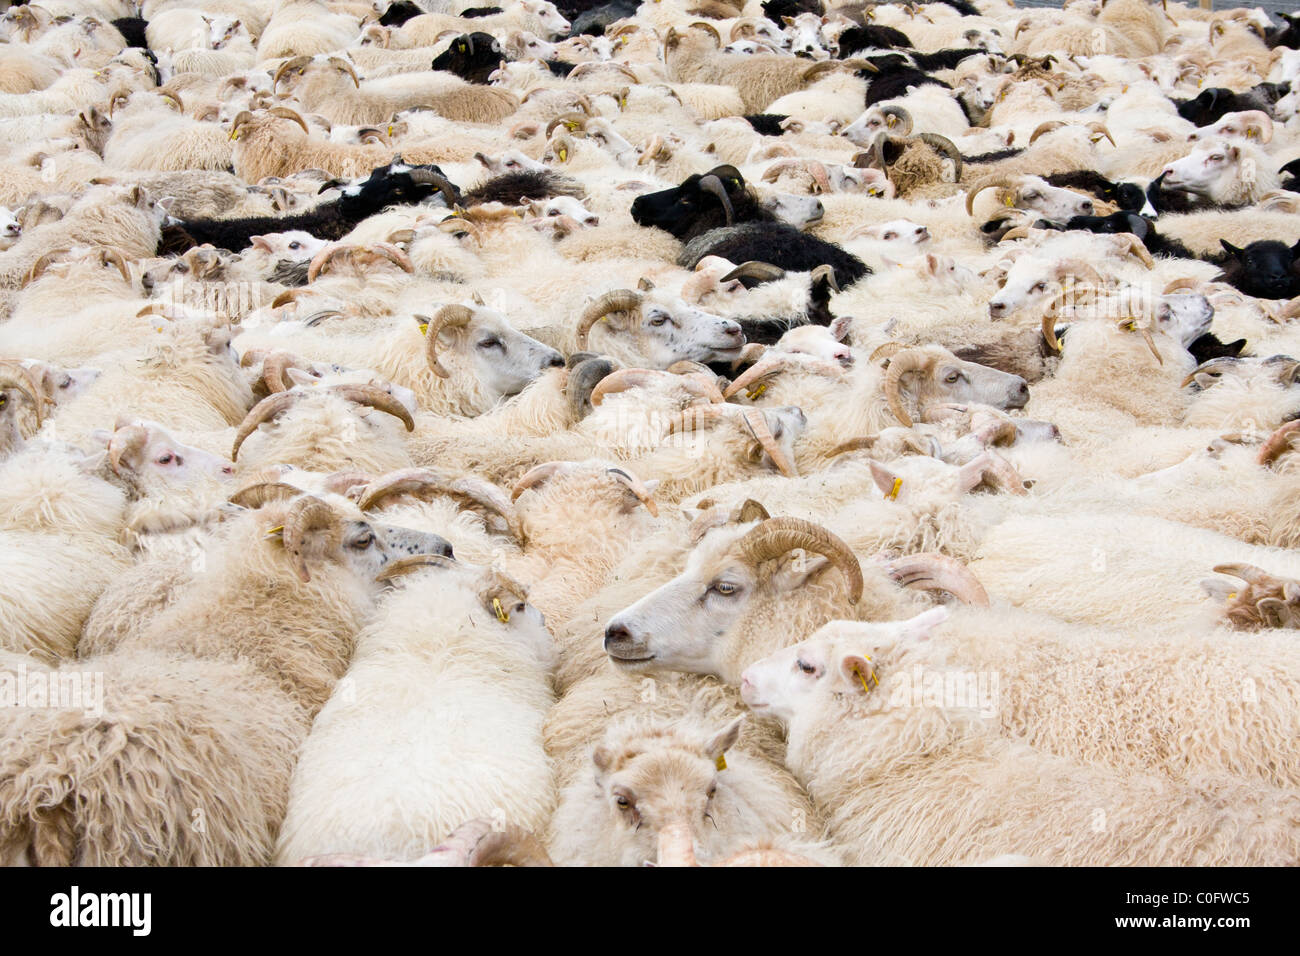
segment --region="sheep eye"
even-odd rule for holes
[[[557,209],[553,209],[546,214],[550,217],[555,217],[560,215],[560,211]]]
[[[157,463],[161,465],[167,465],[173,462],[173,456],[169,453],[164,455],[157,459]]]
[[[801,659],[798,659],[796,663],[799,669],[806,674],[814,674],[817,668],[813,665],[809,664]]]
[[[961,379],[961,374],[957,372],[953,372],[945,377],[945,383],[954,384]]]
[[[897,238],[897,234],[893,232],[888,232],[884,234],[883,239],[887,241],[891,241]]]
[[[175,268],[178,273],[184,274],[188,273],[189,269],[184,263],[178,263]]]
[[[353,542],[352,547],[357,550],[364,550],[369,548],[375,541],[373,534],[367,533]]]
[[[1046,287],[1045,283],[1039,282],[1032,287],[1031,292],[1044,292]]]
[[[654,316],[650,321],[650,324],[655,327],[660,327],[666,324],[669,320],[667,316],[661,316]]]
[[[711,785],[707,792],[708,799],[712,799],[716,794],[717,786],[715,782],[713,785]]]
[[[296,241],[289,243],[289,248],[292,250],[297,250],[301,248],[301,243]]]
[[[724,596],[732,596],[740,590],[739,586],[733,583],[720,581],[713,584],[709,589],[718,594]]]
[[[630,801],[624,796],[620,795],[616,797],[616,805],[622,810],[630,809],[631,805]]]
[[[479,342],[479,347],[483,349],[499,348],[503,348],[502,342],[496,338],[489,338]]]
[[[1036,192],[1026,192],[1021,195],[1024,200],[1034,200],[1040,197],[1038,195]]]

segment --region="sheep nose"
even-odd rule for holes
[[[728,320],[723,323],[722,330],[723,334],[730,337],[743,337],[743,332],[741,326],[734,322]]]
[[[989,304],[989,310],[990,316],[994,318],[1002,316],[1006,311],[1006,305],[1000,302],[992,301]]]
[[[153,278],[147,273],[141,279],[142,286],[146,290],[151,290],[154,284]]]
[[[1091,200],[1084,200],[1081,204],[1081,208],[1084,212],[1085,215],[1091,215],[1094,209],[1094,205]]]
[[[604,639],[604,646],[607,651],[612,647],[626,646],[632,642],[633,638],[629,629],[625,626],[621,624],[612,623],[606,628]]]
[[[549,359],[547,363],[547,367],[564,367],[566,363],[562,355],[556,352]]]
[[[1010,390],[1009,402],[1009,406],[1013,408],[1023,408],[1029,399],[1029,390],[1027,382],[1022,378],[1018,378],[1018,384],[1013,385]]]

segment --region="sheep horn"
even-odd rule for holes
[[[259,481],[240,489],[229,497],[229,502],[238,506],[255,510],[272,502],[290,500],[304,493],[303,489],[281,481]]]
[[[885,567],[892,579],[902,586],[930,590],[945,590],[967,605],[987,608],[991,605],[987,593],[973,573],[961,563],[950,557],[938,552],[927,552],[910,555],[890,562]]]
[[[125,282],[130,283],[131,277],[127,263],[124,257],[118,250],[110,248],[101,248],[99,252],[101,258],[101,262],[105,264],[111,263],[116,266],[120,274]]]
[[[1187,277],[1173,280],[1167,284],[1162,293],[1165,295],[1189,290],[1195,292],[1200,288],[1201,284],[1199,280],[1194,279]]]
[[[1126,252],[1138,258],[1147,270],[1154,269],[1154,260],[1144,243],[1134,233],[1119,233],[1119,237],[1126,247]]]
[[[864,584],[861,566],[856,556],[844,541],[820,526],[804,520],[790,517],[769,518],[749,531],[738,541],[737,546],[742,556],[754,564],[780,557],[796,548],[823,556],[844,575],[848,586],[850,603],[855,605],[861,600]]]
[[[786,477],[797,477],[797,470],[777,441],[773,434],[762,409],[748,408],[741,413],[741,419],[753,436],[767,453],[780,472]]]
[[[135,425],[129,425],[116,430],[111,438],[108,449],[110,467],[115,474],[122,475],[122,462],[125,457],[137,454],[144,448],[148,441],[148,432],[143,426]]]
[[[546,128],[545,137],[549,140],[555,128],[560,125],[564,125],[571,133],[581,130],[585,132],[587,124],[587,116],[579,112],[568,112],[553,119]]]
[[[71,251],[67,246],[51,250],[40,256],[28,271],[23,283],[24,287],[40,278],[48,268],[52,264],[57,260],[59,256]]]
[[[1250,584],[1265,587],[1279,587],[1284,583],[1282,579],[1272,575],[1255,565],[1242,563],[1230,563],[1213,566],[1213,572],[1233,576]]]
[[[1117,321],[1116,327],[1121,331],[1137,331],[1142,335],[1148,347],[1160,365],[1163,365],[1163,359],[1154,342],[1151,329],[1146,326],[1137,326],[1135,319],[1128,318]]]
[[[291,390],[271,395],[257,403],[248,413],[238,427],[230,459],[234,462],[243,443],[260,425],[277,417],[294,405],[301,393]]]
[[[953,182],[960,182],[963,165],[963,159],[959,149],[950,139],[939,134],[924,132],[917,135],[914,139],[924,142],[940,153],[949,157],[954,165],[954,177]]]
[[[291,556],[299,577],[305,583],[310,582],[311,578],[303,551],[308,533],[326,528],[332,538],[341,538],[340,515],[329,504],[317,497],[308,495],[299,499],[292,504],[283,524],[282,540],[285,548]]]
[[[286,73],[294,69],[302,68],[313,61],[311,56],[300,55],[292,58],[286,61],[279,67],[274,75],[272,91],[274,93],[278,88],[278,84]]]
[[[409,274],[414,272],[414,266],[408,255],[395,246],[387,242],[377,242],[371,247],[372,251],[387,259],[396,265],[403,271]]]
[[[1258,464],[1271,468],[1278,458],[1289,451],[1293,440],[1300,429],[1300,420],[1295,420],[1285,424],[1273,432],[1263,444],[1258,454],[1257,459]]]
[[[720,282],[727,282],[742,278],[754,278],[764,282],[779,280],[785,276],[785,270],[772,264],[757,260],[749,260],[736,267],[721,278]]]
[[[1095,135],[1100,135],[1110,142],[1112,146],[1116,146],[1115,140],[1107,127],[1102,123],[1094,121],[1086,124],[1086,128]]]
[[[307,279],[309,283],[314,282],[334,258],[340,254],[346,252],[350,255],[354,252],[354,247],[341,243],[335,243],[319,251],[309,265]]]
[[[724,185],[717,175],[710,174],[701,178],[698,182],[699,188],[704,191],[716,196],[722,204],[726,219],[726,224],[730,226],[734,223],[734,210]]]
[[[893,356],[887,369],[883,388],[891,409],[900,422],[906,427],[912,427],[913,421],[903,402],[901,392],[901,382],[904,375],[910,372],[925,368],[929,362],[929,358],[922,350],[913,348],[903,350]]]
[[[446,177],[435,171],[417,167],[410,170],[408,174],[414,183],[436,186],[444,198],[448,207],[454,206],[457,202],[459,197],[456,188]]]
[[[646,508],[652,516],[658,517],[658,510],[657,505],[643,481],[633,473],[622,468],[607,468],[606,473],[628,488]]]
[[[549,867],[554,865],[543,845],[531,832],[510,823],[503,828],[491,821],[478,819],[462,824],[446,840],[442,847],[455,852],[467,867],[511,866],[522,867]]]
[[[1061,120],[1050,120],[1039,124],[1032,133],[1028,144],[1032,146],[1034,142],[1043,135],[1064,127],[1069,124]]]
[[[879,108],[882,115],[887,117],[886,126],[893,135],[906,137],[910,135],[914,127],[914,120],[910,112],[901,106],[893,105],[887,105]],[[899,122],[904,127],[898,130],[894,128]],[[894,118],[895,122],[890,122],[890,118]]]
[[[680,414],[670,422],[668,430],[669,435],[700,430],[705,427],[711,427],[721,420],[741,411],[740,406],[722,403],[702,406],[692,406],[682,410]]]
[[[449,569],[461,566],[453,558],[438,554],[422,554],[403,557],[395,560],[385,566],[375,578],[376,583],[382,583],[414,572],[426,567],[436,567],[444,569]]]
[[[511,491],[511,502],[515,501],[527,490],[540,484],[569,466],[570,462],[552,461],[535,466],[518,479]]]
[[[837,445],[830,450],[827,457],[834,457],[850,452],[862,450],[870,450],[879,439],[879,435],[869,435],[848,440]]]
[[[310,135],[310,129],[302,116],[296,111],[287,107],[278,107],[271,107],[267,112],[271,115],[294,121],[302,128],[305,134]]]
[[[588,306],[580,319],[577,329],[577,343],[579,349],[586,350],[589,333],[596,322],[608,314],[618,312],[633,312],[640,308],[642,297],[640,293],[630,290],[615,290],[601,295]]]
[[[362,511],[371,511],[388,498],[398,495],[408,494],[423,498],[435,494],[446,494],[468,503],[478,505],[499,515],[503,520],[512,536],[519,540],[523,539],[515,509],[503,490],[495,485],[482,479],[469,476],[456,479],[451,479],[431,469],[411,468],[392,472],[368,484],[358,505]]]
[[[606,395],[624,392],[633,388],[648,386],[662,380],[666,373],[656,370],[641,368],[627,368],[612,373],[601,379],[590,394],[590,401],[593,407],[599,406]]]
[[[473,320],[474,314],[471,308],[465,305],[452,304],[441,307],[433,318],[427,318],[426,341],[426,360],[431,370],[441,378],[448,378],[451,374],[442,364],[438,356],[438,337],[444,329],[468,326]],[[428,317],[417,316],[423,320]]]
[[[724,44],[718,29],[711,24],[701,21],[693,21],[687,27],[702,30],[710,34],[715,40],[716,44],[719,48]]]
[[[328,389],[348,401],[367,406],[394,416],[402,421],[408,432],[414,430],[415,424],[410,411],[396,398],[382,387],[368,384],[345,384],[332,386]]]
[[[615,364],[607,358],[599,357],[592,357],[578,363],[570,369],[565,385],[565,391],[575,420],[580,420],[585,416],[592,401],[592,394],[597,385],[607,376],[614,372]]]
[[[1203,372],[1216,371],[1236,366],[1240,361],[1238,357],[1220,356],[1201,363],[1187,375],[1181,383],[1179,388],[1184,388],[1193,383],[1197,375]]]
[[[971,189],[967,191],[966,200],[966,208],[968,215],[974,216],[973,208],[974,202],[979,193],[988,188],[1005,188],[1014,189],[1015,185],[1008,177],[998,176],[983,181],[977,184]]]
[[[286,351],[278,350],[269,353],[264,359],[262,365],[262,379],[271,394],[286,392],[291,386],[286,380],[287,369],[294,368],[303,371],[309,371],[304,360]]]
[[[868,358],[868,362],[873,363],[882,359],[889,358],[909,347],[899,342],[887,342],[876,348]]]
[[[341,57],[332,56],[327,60],[330,65],[340,68],[350,75],[354,82],[354,87],[359,89],[359,79],[351,63]]]

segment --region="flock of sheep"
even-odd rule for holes
[[[1006,0],[889,4],[824,0],[514,0],[467,10],[468,0],[46,0],[8,7],[0,26],[0,861],[21,865],[446,865],[1287,864],[1300,856],[1300,392],[1300,67],[1300,19],[1143,0],[1077,0],[1060,9],[1019,10]]]

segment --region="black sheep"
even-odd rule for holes
[[[789,118],[785,115],[773,114],[751,114],[743,117],[758,134],[766,136],[780,136],[785,132],[779,124]]]
[[[1250,243],[1244,249],[1236,247],[1225,240],[1219,240],[1228,257],[1224,260],[1223,271],[1214,280],[1226,282],[1245,294],[1266,299],[1288,299],[1300,296],[1300,241],[1293,246],[1274,240],[1263,240]]]
[[[734,166],[726,165],[687,178],[679,186],[635,198],[630,212],[639,225],[661,228],[687,244],[677,263],[691,269],[705,255],[718,255],[735,262],[764,261],[790,271],[810,271],[824,263],[833,267],[837,284],[844,287],[871,272],[860,260],[835,245],[806,234],[776,218],[773,213],[765,209]]]
[[[1287,174],[1290,178],[1282,181],[1281,186],[1282,189],[1294,192],[1300,192],[1300,157],[1287,163],[1280,167],[1279,173]]]
[[[1049,184],[1059,187],[1086,190],[1098,198],[1117,204],[1122,211],[1140,212],[1147,206],[1145,191],[1134,183],[1114,183],[1093,170],[1075,170],[1051,174],[1044,177]]]
[[[1271,114],[1273,104],[1289,91],[1289,84],[1261,83],[1245,93],[1239,94],[1225,88],[1211,88],[1201,91],[1195,98],[1188,100],[1174,100],[1179,115],[1199,127],[1206,126],[1216,122],[1226,114],[1243,111],[1258,110]]]
[[[408,0],[394,0],[380,18],[379,23],[384,26],[401,26],[409,20],[425,12],[416,5]]]
[[[867,50],[898,48],[911,48],[913,44],[909,37],[901,31],[891,27],[872,24],[850,27],[841,34],[838,40],[838,58],[847,58],[854,57]]]
[[[1268,31],[1266,42],[1269,48],[1285,47],[1293,49],[1300,49],[1300,14],[1290,14],[1278,11],[1277,16],[1282,19],[1285,26]]]
[[[793,18],[803,13],[810,13],[820,16],[825,15],[825,6],[822,0],[766,0],[760,5],[765,17],[777,24],[781,24],[785,17]]]
[[[432,61],[432,69],[450,72],[471,83],[486,85],[492,73],[499,68],[501,62],[506,59],[497,40],[489,34],[480,31],[456,37],[444,52]]]
[[[164,227],[159,254],[179,254],[197,245],[208,244],[233,252],[241,251],[251,244],[251,236],[302,229],[318,238],[335,241],[341,239],[360,222],[391,205],[420,203],[441,191],[449,207],[460,201],[460,194],[436,165],[408,167],[399,158],[387,166],[376,168],[364,182],[345,189],[337,199],[321,204],[309,212],[282,217],[251,217],[235,219],[199,219],[176,222]]]
[[[579,198],[583,193],[582,187],[575,181],[549,171],[510,172],[492,178],[465,193],[462,201],[465,206],[496,202],[514,206],[530,200],[540,200],[561,195]]]
[[[611,0],[611,2],[602,3],[577,11],[560,5],[559,10],[571,23],[570,35],[587,35],[598,36],[603,35],[608,26],[617,21],[634,16],[640,5],[640,0]]]
[[[865,108],[880,102],[900,98],[906,95],[910,88],[925,85],[936,85],[945,89],[953,89],[949,84],[905,63],[899,65],[895,62],[902,59],[893,54],[882,57],[867,57],[880,71],[877,75],[866,71],[858,71],[857,75],[868,81],[865,97]]]
[[[147,21],[138,17],[127,17],[112,20],[111,24],[125,39],[127,47],[144,49],[148,49],[146,35]]]

